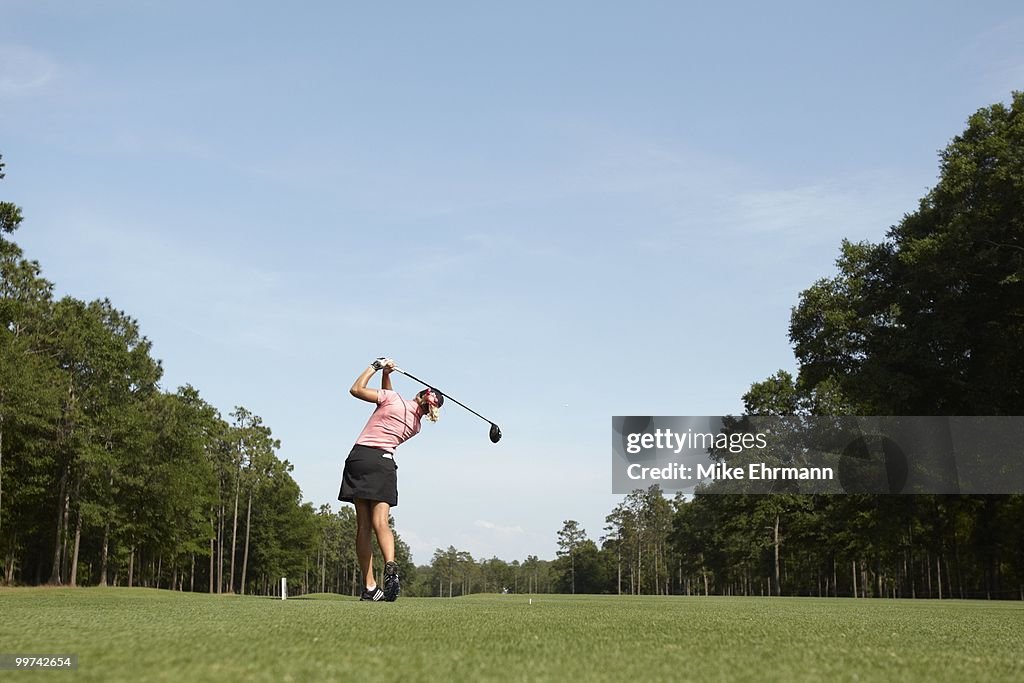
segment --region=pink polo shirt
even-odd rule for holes
[[[397,446],[418,433],[421,427],[421,414],[419,405],[413,400],[406,401],[393,390],[377,389],[377,406],[357,439],[356,444],[378,448],[393,453]]]

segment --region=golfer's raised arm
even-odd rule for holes
[[[370,379],[377,370],[371,365],[364,370],[355,381],[350,390],[351,395],[362,400],[373,403],[377,403],[377,390],[367,386]]]
[[[392,390],[391,374],[394,367],[394,361],[389,361],[382,369],[381,388],[385,390]]]

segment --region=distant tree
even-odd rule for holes
[[[460,553],[455,547],[450,545],[446,550],[436,549],[432,558],[431,565],[433,569],[435,577],[438,582],[438,595],[444,598],[444,583],[447,582],[448,588],[448,596],[453,597],[453,587],[455,579],[458,573],[458,565]]]
[[[541,592],[540,588],[541,562],[536,555],[529,555],[526,560],[522,563],[522,569],[525,575],[528,593],[536,593]]]
[[[241,593],[245,595],[245,589],[248,566],[253,497],[272,471],[276,461],[275,451],[280,448],[280,441],[272,438],[272,433],[259,416],[248,413],[244,416],[242,424],[243,436],[238,444],[244,449],[244,471],[239,473],[239,478],[244,479],[247,493],[246,527],[241,578],[239,584]]]
[[[570,562],[570,581],[571,593],[575,594],[576,582],[576,553],[577,549],[586,539],[586,533],[575,520],[565,520],[563,526],[557,536],[559,549],[558,554],[563,557],[568,557]]]
[[[622,594],[622,580],[623,552],[627,522],[627,512],[622,504],[618,504],[606,518],[605,534],[601,539],[604,549],[615,554],[616,594]]]

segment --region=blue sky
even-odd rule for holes
[[[139,320],[165,367],[164,388],[191,383],[225,415],[242,404],[270,424],[308,501],[335,504],[342,461],[369,413],[346,389],[370,359],[385,354],[502,425],[504,440],[490,445],[486,424],[454,405],[401,449],[397,526],[420,564],[449,543],[482,557],[553,557],[562,520],[576,518],[596,541],[611,507],[610,417],[617,414],[714,415],[738,411],[748,385],[794,363],[786,335],[789,312],[802,289],[831,272],[841,238],[878,241],[936,181],[938,152],[974,112],[1024,87],[1024,9],[1012,2],[791,3],[561,2],[391,4],[218,2],[0,0],[0,152],[8,166],[0,197],[22,205],[27,220],[15,238],[65,295],[110,299]],[[418,387],[400,376],[395,387],[407,394]]]

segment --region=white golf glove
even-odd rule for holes
[[[375,370],[380,370],[389,364],[393,367],[395,362],[392,359],[384,357],[379,357],[372,362],[371,366]]]

